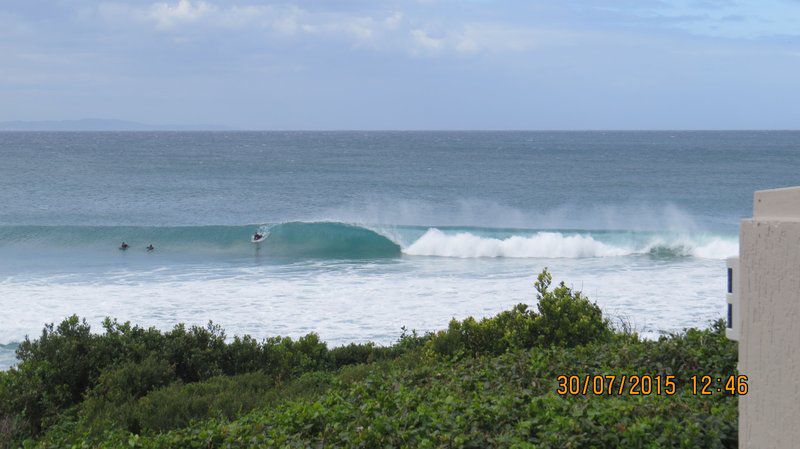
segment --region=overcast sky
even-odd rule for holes
[[[252,129],[800,129],[800,0],[662,0],[415,0],[328,0],[285,2],[246,0],[93,1],[85,0],[1,0],[0,5],[0,120],[55,120],[88,118],[112,118],[156,124],[210,123]]]

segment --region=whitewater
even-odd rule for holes
[[[398,339],[403,327],[424,332],[444,328],[452,318],[489,316],[519,303],[536,304],[533,283],[543,268],[595,301],[613,322],[630,326],[650,338],[720,319],[725,311],[725,258],[737,254],[737,221],[749,215],[753,190],[800,184],[795,167],[800,166],[799,132],[296,132],[142,133],[0,133],[0,362],[0,369],[14,364],[14,348],[27,336],[36,337],[44,325],[77,313],[96,328],[106,316],[166,330],[177,323],[222,325],[229,335],[298,336],[313,332],[332,345],[369,341],[386,344]],[[254,231],[270,232],[266,241],[257,245],[249,241]],[[123,241],[131,246],[126,252],[117,249]]]
[[[514,235],[504,238],[482,237],[469,232],[459,232],[452,235],[432,227],[421,237],[402,251],[406,254],[412,255],[466,258],[491,257],[530,258],[567,258],[624,256],[642,254],[672,256],[692,256],[709,259],[723,259],[738,254],[738,244],[734,239],[716,236],[695,238],[688,236],[674,236],[670,237],[652,236],[643,243],[635,243],[636,238],[630,238],[628,242],[615,244],[604,242],[588,233],[575,232],[569,235],[559,232],[539,232],[526,236]]]

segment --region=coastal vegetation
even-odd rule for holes
[[[103,322],[103,333],[93,333],[88,324],[73,315],[57,325],[47,325],[37,339],[26,339],[17,349],[18,365],[0,374],[0,447],[244,448],[248,447],[567,448],[638,448],[683,447],[732,448],[737,446],[737,397],[727,393],[694,394],[689,378],[700,373],[721,378],[736,374],[736,345],[725,337],[722,322],[647,341],[628,328],[614,327],[593,302],[564,284],[552,285],[550,273],[543,271],[536,282],[536,307],[521,304],[492,318],[452,320],[447,329],[422,335],[405,331],[394,345],[354,344],[331,349],[313,333],[298,339],[275,337],[260,341],[247,336],[228,339],[218,326],[194,327],[178,326],[166,332],[111,320]],[[632,375],[675,376],[675,394],[557,394],[559,375]]]

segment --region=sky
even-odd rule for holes
[[[502,0],[327,0],[284,2],[249,0],[36,0],[0,0],[0,121],[25,120],[119,119],[154,124],[212,124],[244,129],[284,130],[375,129],[543,130],[616,129],[800,129],[800,0]]]

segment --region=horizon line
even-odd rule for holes
[[[130,133],[147,132],[211,132],[215,133],[238,132],[799,132],[800,128],[649,128],[542,128],[538,129],[504,128],[469,129],[453,128],[376,128],[372,129],[344,128],[288,128],[284,129],[252,128],[213,129],[193,128],[188,124],[186,129],[178,127],[172,129],[155,127],[151,129],[78,129],[71,130],[67,129],[4,129],[0,128],[0,132],[62,132],[66,133],[73,132],[126,132]]]

